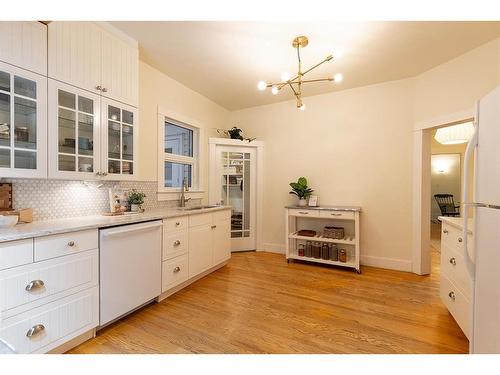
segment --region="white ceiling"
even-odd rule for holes
[[[500,36],[500,22],[351,22],[347,23],[331,22],[282,23],[278,22],[150,22],[112,22],[115,26],[139,41],[141,59],[169,76],[230,110],[234,110],[291,99],[293,95],[288,89],[274,97],[269,90],[261,92],[256,89],[257,81],[277,81],[283,71],[297,72],[297,53],[291,46],[292,39],[298,35],[307,35],[310,43],[301,53],[304,68],[315,64],[332,52],[341,50],[343,56],[327,63],[309,74],[310,78],[328,76],[339,72],[344,75],[344,81],[337,85],[329,82],[312,84],[303,88],[303,97],[414,76],[491,40]]]

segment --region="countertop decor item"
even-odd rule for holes
[[[312,237],[316,236],[316,234],[317,232],[313,230],[299,230],[297,233],[298,235],[303,236]]]
[[[0,186],[0,211],[9,211],[13,209],[13,194],[12,183],[1,183]]]
[[[17,224],[18,220],[18,216],[14,215],[0,215],[0,228],[6,228],[11,227]]]
[[[308,204],[307,203],[306,199],[311,195],[314,190],[308,187],[307,183],[307,179],[304,177],[300,177],[297,182],[291,182],[290,185],[292,189],[293,190],[288,193],[295,195],[299,198],[299,206],[305,206]]]
[[[144,199],[146,196],[144,193],[140,192],[139,193],[136,189],[132,189],[128,196],[128,201],[131,207],[131,211],[133,212],[137,212],[142,210],[142,204],[144,203]]]
[[[280,91],[282,89],[287,86],[291,89],[296,98],[296,105],[299,110],[305,110],[305,106],[302,101],[302,84],[307,83],[325,82],[325,81],[338,83],[343,80],[342,74],[336,74],[332,77],[306,80],[302,78],[311,71],[324,63],[332,60],[334,56],[330,54],[324,59],[310,68],[302,72],[302,66],[300,52],[300,48],[305,48],[308,44],[308,38],[305,36],[298,36],[292,40],[292,46],[297,49],[298,65],[298,71],[296,76],[292,78],[292,76],[287,72],[282,73],[281,78],[282,81],[277,83],[269,83],[261,80],[256,87],[261,91],[267,90],[265,88],[271,88],[272,95],[277,95]]]

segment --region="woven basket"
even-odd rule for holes
[[[342,227],[325,226],[324,228],[323,237],[334,239],[344,239],[345,235],[345,232],[343,227]]]

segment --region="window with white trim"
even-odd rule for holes
[[[190,189],[197,190],[198,186],[199,154],[199,128],[179,122],[171,119],[165,118],[163,130],[164,137],[163,142],[163,157],[162,190],[167,191],[176,191],[180,190],[184,179],[187,185]]]

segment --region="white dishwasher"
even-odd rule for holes
[[[162,220],[126,225],[100,230],[99,258],[100,262],[100,323],[101,327],[119,318],[152,300],[161,294],[162,237]]]

